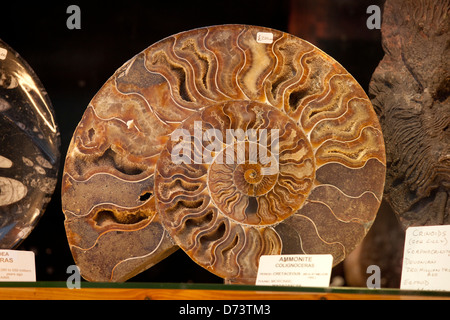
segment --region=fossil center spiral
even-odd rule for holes
[[[271,154],[268,164],[264,164],[259,161],[245,161],[245,163],[239,164],[236,166],[233,174],[233,181],[238,189],[243,193],[249,196],[260,196],[268,192],[275,184],[278,176],[278,160]],[[260,145],[256,145],[259,149],[266,148]],[[267,166],[272,165],[272,172],[268,171],[271,167]]]
[[[314,170],[314,162],[312,150],[304,134],[295,123],[280,111],[270,106],[260,103],[236,102],[228,103],[227,108],[236,108],[234,115],[236,124],[232,124],[229,129],[233,128],[234,132],[241,130],[244,134],[225,146],[209,167],[208,182],[211,199],[221,213],[239,223],[251,225],[268,225],[280,222],[297,211],[301,206],[312,185]]]
[[[278,223],[293,214],[301,207],[310,191],[314,179],[315,169],[313,151],[305,135],[296,123],[280,110],[262,103],[245,101],[231,101],[207,107],[192,116],[183,123],[167,146],[167,151],[162,153],[158,167],[164,169],[158,172],[164,176],[167,171],[168,184],[157,178],[156,185],[166,188],[168,193],[177,192],[180,187],[186,190],[193,190],[191,197],[195,194],[203,194],[203,186],[207,189],[209,206],[217,208],[222,215],[239,224],[265,226]],[[186,166],[181,175],[168,171],[177,164],[180,169]],[[186,205],[191,202],[179,202],[178,207]],[[197,205],[207,205],[204,201]]]
[[[243,170],[243,177],[246,183],[251,184],[249,185],[255,186],[262,181],[264,177],[261,173],[261,169],[258,165],[250,164],[246,164],[248,165],[243,165],[241,166],[241,170],[236,170],[235,172],[234,181],[238,183],[240,176]],[[249,195],[254,195],[255,193],[256,192],[251,193],[249,190]],[[240,174],[235,174],[238,173]]]

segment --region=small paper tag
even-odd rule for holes
[[[261,256],[256,283],[256,285],[291,286],[314,287],[328,287],[330,282],[333,259],[332,255],[266,255]]]
[[[450,291],[450,225],[436,226],[412,227],[408,228],[406,232],[402,272],[401,283],[400,288],[410,290],[421,290]]]
[[[257,33],[257,37],[256,39],[258,43],[270,44],[273,43],[273,34],[269,32],[259,32]]]
[[[0,60],[5,60],[7,55],[7,50],[3,48],[0,48]]]
[[[36,282],[35,259],[35,254],[31,251],[5,250],[0,250],[0,281],[7,282]]]

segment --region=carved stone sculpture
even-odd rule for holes
[[[97,281],[121,281],[151,266],[180,247],[199,265],[232,283],[254,283],[260,256],[268,254],[303,254],[324,253],[333,255],[335,265],[344,259],[365,236],[374,219],[382,197],[385,171],[385,150],[380,126],[370,102],[363,90],[341,65],[309,43],[291,35],[271,29],[239,25],[227,25],[198,29],[171,36],[151,46],[123,65],[106,83],[92,100],[75,132],[67,155],[63,177],[62,196],[68,240],[75,260],[85,278]]]
[[[384,5],[382,32],[385,55],[374,74],[370,86],[370,93],[374,107],[379,116],[386,142],[388,166],[385,191],[386,199],[392,207],[404,229],[410,226],[450,224],[450,102],[449,98],[450,86],[450,49],[449,45],[450,19],[450,1],[416,0],[388,1]]]
[[[59,149],[60,143],[59,131],[51,103],[43,86],[31,67],[7,44],[0,40],[0,249],[10,249],[16,247],[32,230],[42,215],[55,189],[60,157]]]

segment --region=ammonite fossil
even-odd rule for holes
[[[254,283],[260,255],[332,253],[335,266],[362,240],[373,222],[382,197],[385,171],[385,155],[382,133],[371,104],[363,90],[341,65],[309,43],[286,33],[266,28],[240,25],[226,25],[198,29],[171,36],[151,46],[127,62],[111,77],[92,100],[74,134],[66,159],[62,191],[63,208],[66,215],[66,231],[74,258],[87,280],[124,280],[156,263],[179,247],[201,266],[232,283]]]
[[[0,39],[0,248],[7,249],[16,247],[32,230],[43,213],[55,189],[60,157],[60,136],[51,102],[39,79],[29,65],[10,47]]]

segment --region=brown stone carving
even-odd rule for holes
[[[375,109],[379,116],[386,143],[387,162],[388,166],[385,191],[386,199],[392,207],[404,229],[410,226],[450,224],[450,102],[449,98],[450,86],[450,32],[450,1],[410,0],[395,1],[387,0],[384,7],[382,30],[382,38],[385,55],[375,72],[372,79],[369,92]]]
[[[66,231],[73,255],[84,277],[90,280],[120,281],[144,270],[180,247],[199,265],[232,283],[254,283],[260,256],[267,254],[302,254],[325,253],[333,255],[335,265],[344,259],[366,235],[376,215],[383,193],[385,170],[385,150],[380,126],[370,101],[360,86],[345,69],[330,57],[309,43],[291,35],[271,29],[239,25],[225,25],[187,31],[167,38],[151,46],[123,65],[106,83],[91,102],[75,132],[67,155],[63,177],[63,208],[66,215]]]

